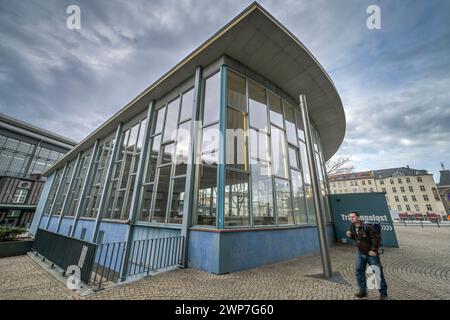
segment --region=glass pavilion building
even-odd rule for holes
[[[176,235],[184,235],[184,265],[220,274],[294,258],[320,249],[316,221],[316,209],[324,217],[329,243],[334,241],[333,226],[327,197],[328,191],[324,163],[338,150],[345,133],[345,116],[341,100],[329,76],[302,43],[263,8],[255,2],[154,83],[80,143],[44,174],[48,177],[32,228],[33,232],[40,228],[97,243],[137,240]],[[314,165],[308,162],[304,123],[310,127]],[[309,123],[303,121],[299,94],[307,100]],[[316,175],[321,201],[314,203],[312,180]],[[311,168],[318,171],[311,175]]]

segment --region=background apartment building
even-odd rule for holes
[[[446,211],[432,175],[425,170],[419,170],[406,167],[394,168],[329,176],[330,194],[353,193],[376,192],[384,192],[390,210],[394,212],[422,213],[431,212],[445,215]]]
[[[44,171],[48,169],[70,149],[74,146],[75,142],[55,134],[7,116],[0,113],[0,225],[5,224],[13,226],[28,227],[32,220],[45,180],[41,175]]]

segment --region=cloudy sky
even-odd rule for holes
[[[108,118],[245,8],[251,1],[142,0],[124,1],[112,0],[80,1],[44,0],[36,1],[0,0],[0,112],[4,113],[79,141]],[[365,0],[321,0],[317,1],[295,0],[281,1],[259,1],[267,9],[305,44],[330,74],[342,98],[347,118],[347,134],[338,154],[351,156],[357,170],[377,169],[409,165],[415,168],[426,169],[438,176],[441,161],[450,166],[450,0],[415,0],[387,1]],[[76,3],[81,9],[81,31],[69,30],[66,26],[66,7]],[[381,10],[381,30],[369,30],[366,26],[367,6],[377,4]]]

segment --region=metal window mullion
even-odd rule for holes
[[[201,155],[199,155],[200,136],[200,123],[202,103],[202,68],[198,65],[195,70],[194,87],[191,119],[190,138],[190,144],[188,154],[188,159],[185,184],[185,201],[183,205],[183,217],[181,234],[183,238],[182,255],[181,264],[187,268],[188,241],[189,239],[189,228],[192,224],[193,215],[196,210],[196,205],[198,178],[199,159],[201,159]]]
[[[56,190],[55,195],[53,200],[49,211],[49,216],[46,225],[45,229],[48,230],[49,224],[50,226],[50,221],[53,215],[53,212],[56,201],[59,196],[61,189],[61,187],[63,183],[64,177],[66,173],[68,165],[68,162],[66,162],[64,166],[60,181],[59,180],[58,186]]]
[[[99,140],[96,140],[92,151],[90,157],[88,165],[86,169],[84,178],[79,176],[79,179],[83,179],[82,185],[78,197],[77,204],[75,210],[74,220],[72,226],[69,236],[72,237],[74,236],[76,227],[81,214],[81,210],[83,206],[83,199],[85,198],[87,191],[89,182],[93,179],[92,175],[92,171],[97,155],[99,148]]]
[[[66,192],[66,196],[63,202],[61,207],[61,211],[56,231],[58,234],[61,224],[61,223],[67,209],[68,203],[69,203],[68,199],[70,198],[71,189],[72,189],[75,178],[76,175],[79,168],[81,156],[82,156],[82,152],[80,152],[77,158],[74,166],[72,175],[69,182],[68,188]]]
[[[92,242],[95,242],[98,234],[100,221],[102,217],[102,213],[104,209],[108,192],[107,188],[109,187],[110,179],[112,171],[113,164],[116,160],[120,142],[120,136],[122,129],[122,123],[119,123],[117,127],[116,132],[114,143],[110,155],[109,163],[105,164],[104,170],[106,170],[104,174],[105,174],[103,181],[103,190],[100,199],[99,205],[97,209],[97,215],[95,221],[94,231],[92,237]],[[102,187],[100,184],[100,188]]]
[[[219,159],[217,175],[217,211],[216,215],[217,221],[216,225],[218,229],[224,229],[225,209],[225,190],[226,162],[226,137],[227,115],[227,66],[223,64],[220,68],[221,85],[220,88],[220,113],[219,120],[220,126]]]

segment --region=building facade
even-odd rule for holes
[[[437,186],[439,193],[444,205],[446,211],[450,216],[450,170],[446,169],[445,168],[443,164],[442,165],[442,169],[440,172],[440,178],[439,183]]]
[[[338,149],[345,134],[345,117],[341,101],[333,84],[321,66],[295,37],[261,6],[254,3],[101,126],[45,173],[48,178],[32,229],[40,228],[98,243],[139,240],[175,235],[184,235],[185,265],[220,274],[296,257],[319,249],[316,219],[316,207],[327,224],[326,228],[330,244],[334,240],[332,223],[327,196],[328,190],[324,164]],[[313,162],[308,163],[304,123],[311,129]],[[308,106],[310,122],[302,118],[299,94],[305,95]],[[312,168],[317,175],[319,203],[313,201]]]
[[[331,194],[372,192],[385,192],[389,210],[393,212],[423,213],[430,212],[445,215],[445,209],[432,175],[425,170],[419,170],[406,167],[395,168],[337,175],[329,177],[330,187]]]
[[[45,179],[41,174],[55,163],[76,144],[75,142],[5,115],[0,114],[0,225],[6,224],[12,226],[29,227],[41,193]]]

